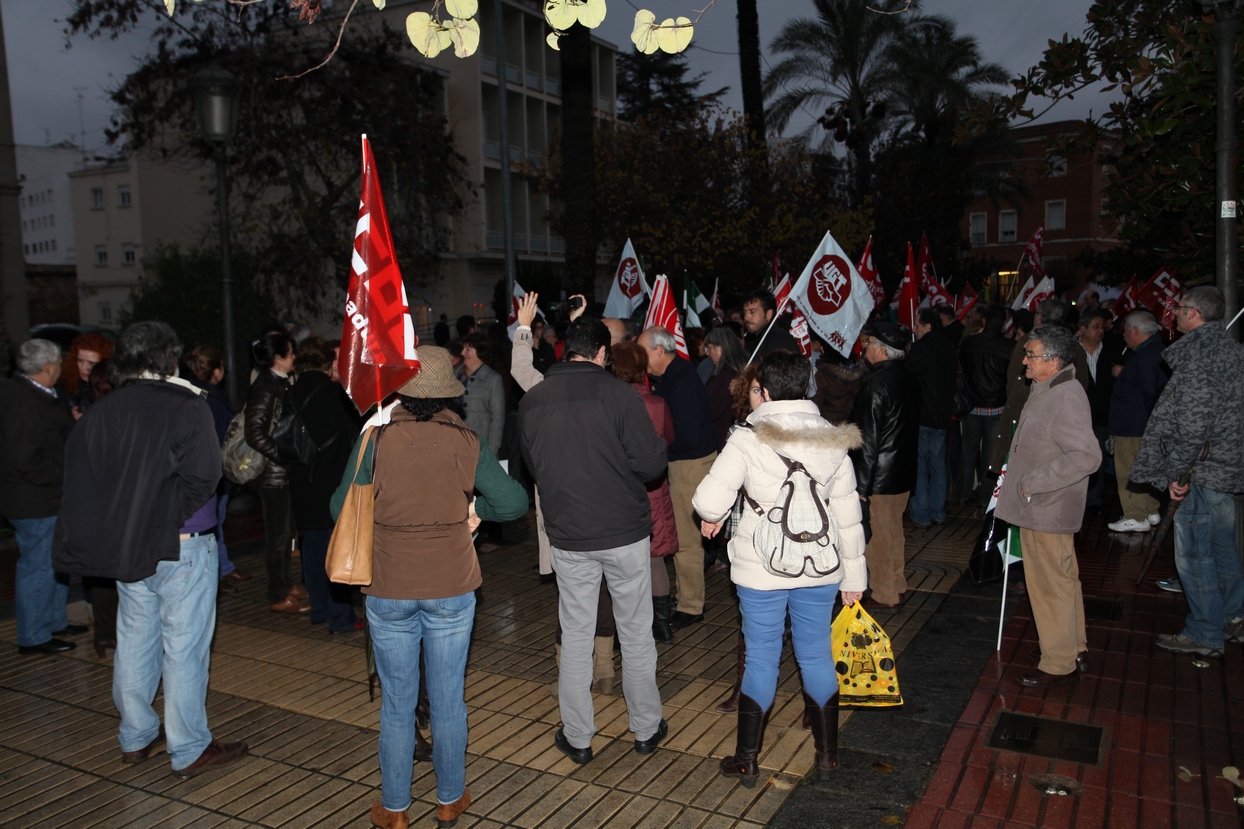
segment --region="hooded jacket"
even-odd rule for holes
[[[839,525],[842,568],[826,577],[802,576],[794,578],[776,576],[766,571],[752,545],[752,537],[760,519],[752,509],[744,509],[738,530],[728,544],[732,579],[737,585],[760,590],[776,590],[839,583],[842,590],[863,591],[868,585],[860,502],[857,495],[854,469],[847,452],[861,445],[860,429],[851,425],[837,427],[820,417],[815,404],[807,400],[765,402],[747,418],[752,428],[736,428],[710,470],[697,489],[691,502],[701,517],[710,522],[720,521],[731,511],[740,487],[766,511],[775,504],[789,469],[777,454],[800,462],[828,494],[828,503]]]
[[[1204,323],[1167,348],[1162,355],[1174,372],[1155,405],[1144,432],[1142,443],[1129,476],[1131,480],[1165,489],[1196,461],[1192,482],[1220,492],[1235,493],[1244,491],[1244,367],[1244,347],[1229,338],[1220,320]],[[1197,460],[1206,443],[1210,451],[1204,460]]]

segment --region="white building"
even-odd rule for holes
[[[69,173],[84,166],[84,151],[66,142],[52,146],[17,145],[15,149],[20,190],[19,199],[23,255],[27,265],[75,265],[75,243],[72,206],[70,196]]]

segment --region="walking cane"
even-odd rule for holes
[[[1172,500],[1168,504],[1161,520],[1155,529],[1136,584],[1137,587],[1142,583],[1158,551],[1161,544],[1169,530],[1176,512],[1184,500]],[[1196,463],[1207,458],[1209,453],[1209,443],[1205,442],[1199,455],[1180,477],[1177,483],[1182,487],[1188,486]]]

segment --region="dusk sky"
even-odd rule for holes
[[[134,68],[149,44],[146,38],[134,35],[117,41],[76,38],[66,50],[63,19],[72,7],[72,0],[1,0],[16,139],[18,143],[41,145],[67,140],[78,142],[84,126],[86,148],[105,152],[103,132],[113,113],[106,93]],[[1015,0],[927,0],[922,7],[923,12],[944,14],[957,22],[960,32],[977,36],[985,59],[999,63],[1018,75],[1038,60],[1048,40],[1061,38],[1064,32],[1081,33],[1090,0],[1044,0],[1038,3]],[[703,89],[710,90],[730,86],[727,105],[740,109],[734,1],[720,0],[706,12],[695,32],[689,56],[694,72],[708,72]],[[703,0],[609,0],[609,14],[597,33],[623,50],[633,49],[629,39],[636,8],[650,8],[659,18],[695,14],[690,9],[703,6]],[[813,4],[805,0],[766,0],[760,3],[762,44],[767,68],[775,62],[767,46],[788,19],[814,16]],[[1045,120],[1083,117],[1091,108],[1099,112],[1105,107],[1100,97],[1088,95],[1055,109]],[[370,0],[363,0],[356,14],[372,12]],[[446,52],[437,61],[458,60]],[[411,8],[429,8],[431,3],[420,3]]]

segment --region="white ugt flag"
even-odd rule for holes
[[[604,316],[622,319],[629,319],[649,291],[631,242],[628,238],[623,249],[620,261],[613,280],[604,310]]]
[[[859,274],[831,233],[828,231],[791,290],[791,299],[804,315],[812,329],[832,347],[844,356],[849,356],[852,348],[874,305],[874,300],[868,284]]]

